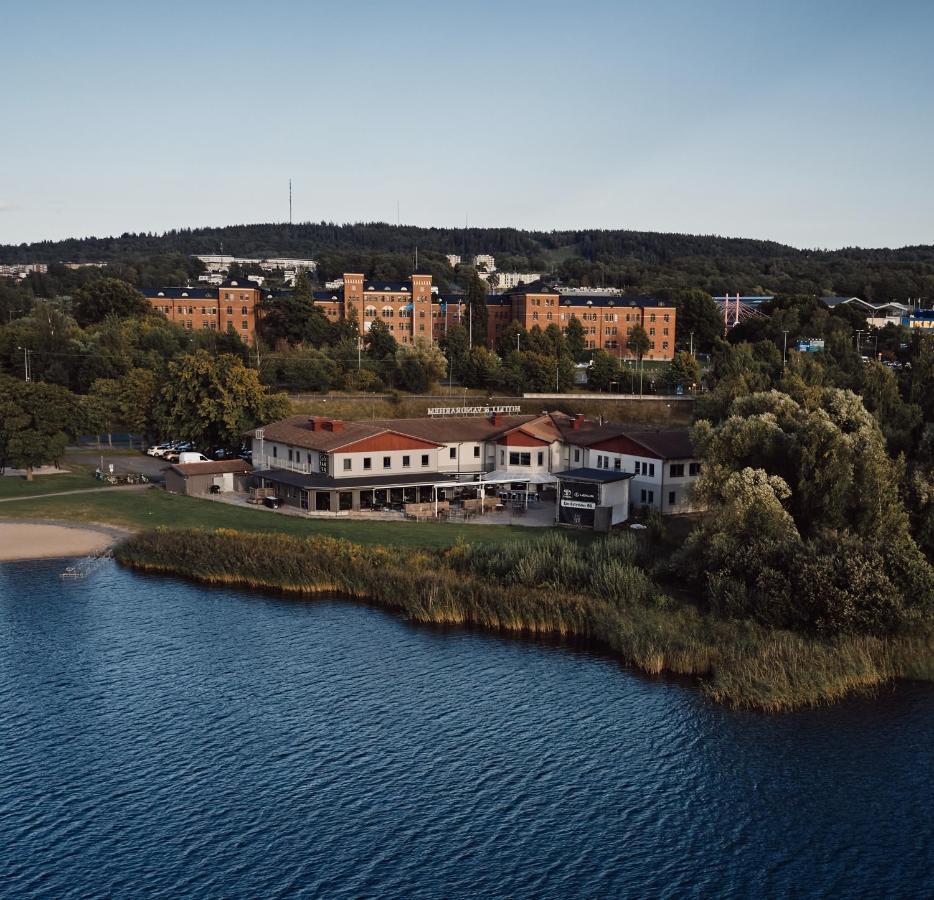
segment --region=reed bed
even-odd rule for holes
[[[640,567],[641,545],[632,535],[621,533],[582,547],[557,533],[535,541],[456,546],[441,550],[363,546],[339,539],[217,531],[159,529],[136,534],[114,551],[120,563],[144,571],[179,575],[210,584],[238,585],[302,596],[329,594],[358,599],[398,612],[414,622],[475,627],[495,631],[555,636],[591,641],[652,676],[667,673],[695,677],[714,702],[772,712],[831,702],[853,692],[870,689],[896,678],[934,679],[934,640],[929,632],[903,639],[843,638],[829,641],[761,627],[748,621],[720,620],[666,594]]]

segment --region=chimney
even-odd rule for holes
[[[585,418],[583,414],[576,414],[571,423],[571,428],[575,431],[580,430]]]
[[[317,417],[311,416],[313,417],[309,417],[308,422],[309,429],[312,431],[317,431]]]
[[[491,423],[495,426],[500,424],[500,420],[501,414],[498,412],[493,412],[491,415]]]
[[[344,424],[343,420],[332,419],[327,422],[326,426],[328,430],[334,433],[342,432],[344,428]]]

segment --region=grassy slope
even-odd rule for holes
[[[342,538],[366,545],[444,547],[454,544],[459,538],[469,541],[498,541],[540,537],[551,529],[521,527],[327,519],[308,519],[267,510],[238,507],[218,502],[168,494],[156,487],[145,491],[102,493],[43,498],[0,504],[0,517],[56,519],[110,524],[132,528],[152,528],[162,526],[177,528],[225,528],[245,531],[303,536],[324,535]]]
[[[66,473],[52,475],[36,476],[31,482],[22,477],[16,476],[0,476],[0,498],[15,497],[26,497],[53,492],[97,488],[102,486],[101,482],[96,481],[87,471],[74,471]]]

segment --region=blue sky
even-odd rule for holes
[[[440,3],[436,2],[164,2],[153,4],[32,0],[2,13],[0,161],[0,242],[287,219],[288,177],[293,179],[295,220],[395,220],[398,200],[403,223],[430,225],[511,225],[534,228],[613,227],[771,238],[804,247],[889,246],[934,242],[934,53],[934,4],[915,2],[736,2],[701,0]]]

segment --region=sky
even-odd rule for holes
[[[4,6],[0,60],[0,243],[288,220],[288,179],[292,178],[294,221],[397,221],[424,226],[512,226],[542,230],[599,227],[768,238],[801,247],[894,246],[934,243],[934,53],[934,4],[929,2],[666,0],[601,0],[453,3],[386,0],[146,3],[32,0]]]

